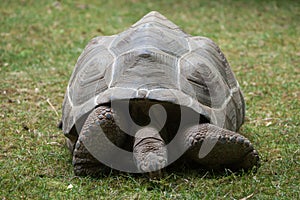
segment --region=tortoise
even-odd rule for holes
[[[248,170],[259,165],[259,155],[247,138],[238,133],[245,117],[245,104],[242,92],[226,58],[217,45],[209,38],[189,35],[158,12],[152,11],[146,15],[127,30],[116,35],[95,37],[87,45],[77,61],[66,91],[62,109],[62,128],[67,140],[67,145],[72,153],[74,170],[75,175],[95,175],[112,168],[122,171],[144,173],[161,174],[161,170],[176,161],[184,160],[195,164],[200,168],[215,169]]]

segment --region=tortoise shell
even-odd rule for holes
[[[209,119],[210,123],[229,130],[236,131],[242,124],[244,120],[245,108],[244,100],[238,83],[225,57],[217,45],[208,38],[190,35],[182,31],[179,27],[157,12],[153,11],[146,15],[127,30],[117,35],[96,37],[91,40],[79,57],[68,85],[63,104],[63,130],[67,137],[72,137],[71,129],[78,124],[77,131],[82,125],[87,115],[98,105],[108,103],[113,100],[132,99],[146,99],[160,101],[165,101],[188,107]]]

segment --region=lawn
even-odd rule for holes
[[[242,1],[226,0],[217,1],[205,0],[173,1],[169,0],[161,1],[118,0],[104,1],[50,1],[2,0],[0,7],[0,100],[1,104],[0,121],[0,199],[7,199],[177,199],[300,199],[299,187],[300,183],[300,113],[300,1],[247,0]],[[187,169],[170,171],[160,180],[149,180],[146,176],[112,172],[103,178],[77,177],[73,174],[71,155],[65,146],[65,137],[56,125],[60,119],[62,103],[67,84],[77,59],[87,42],[95,36],[116,34],[126,29],[151,10],[157,10],[181,27],[187,33],[209,37],[218,44],[228,59],[244,93],[247,107],[245,123],[240,131],[251,140],[261,155],[261,167],[255,172],[237,174],[229,173],[220,176],[203,170]]]

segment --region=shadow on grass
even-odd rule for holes
[[[149,181],[158,183],[164,181],[171,179],[172,180],[176,179],[180,180],[196,179],[194,178],[201,179],[218,179],[226,177],[233,176],[238,177],[246,175],[252,175],[256,174],[260,166],[256,166],[251,169],[246,171],[244,170],[233,171],[229,169],[225,168],[215,169],[208,169],[195,163],[187,161],[183,159],[179,159],[174,163],[167,167],[162,170],[162,176],[155,178],[150,178],[149,173],[128,173],[115,170],[107,167],[105,170],[100,173],[86,176],[96,180],[99,179],[108,179],[120,177],[127,179],[141,180],[144,181],[149,182]]]

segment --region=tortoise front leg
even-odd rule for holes
[[[81,175],[79,176],[90,175],[98,175],[102,172],[108,169],[108,167],[98,161],[88,150],[85,146],[85,138],[89,136],[93,137],[92,133],[90,133],[90,130],[95,130],[98,132],[103,131],[110,140],[118,146],[122,145],[124,140],[125,134],[121,132],[118,126],[116,125],[112,109],[108,106],[99,106],[92,111],[87,118],[84,124],[80,133],[73,152],[73,161],[74,171],[75,175]],[[109,157],[110,150],[109,148],[105,148],[106,144],[104,142],[100,144],[101,148],[99,153],[105,154],[106,152]]]
[[[198,124],[200,125],[195,125],[187,129],[184,134],[184,138],[183,142],[188,151],[186,152],[187,156],[201,165],[210,169],[219,169],[228,168],[232,170],[239,170],[241,169],[248,170],[255,166],[259,166],[259,157],[257,151],[253,147],[253,146],[248,139],[238,133],[223,129],[211,124]]]

